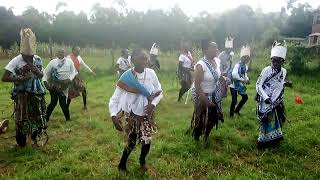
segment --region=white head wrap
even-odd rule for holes
[[[241,48],[240,57],[240,58],[244,56],[249,56],[250,58],[250,47],[248,46],[244,46]]]
[[[150,50],[150,54],[157,55],[158,55],[159,51],[158,47],[156,43],[154,43],[151,48]]]
[[[21,29],[20,34],[21,39],[20,46],[20,53],[26,55],[34,55],[36,52],[36,37],[34,33],[33,33],[31,29],[27,28],[28,29]]]
[[[225,41],[225,48],[233,48],[233,38],[229,37],[227,37]]]
[[[273,44],[271,52],[271,58],[274,57],[279,57],[284,59],[286,58],[287,48],[286,41],[285,43],[285,40],[283,44],[285,45],[281,45],[281,43],[278,43],[276,40]]]

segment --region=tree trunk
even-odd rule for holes
[[[51,61],[53,58],[53,46],[52,39],[53,38],[49,37],[49,56]]]

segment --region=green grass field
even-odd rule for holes
[[[227,116],[231,99],[230,95],[224,100],[223,105],[225,113],[225,123],[219,125],[217,130],[213,129],[207,146],[201,141],[196,143],[189,135],[184,134],[189,127],[193,109],[191,101],[186,105],[176,102],[179,86],[175,78],[176,60],[175,55],[160,57],[163,71],[158,74],[164,90],[164,97],[156,111],[156,120],[160,129],[155,135],[147,161],[149,169],[146,174],[140,174],[138,159],[140,152],[140,147],[136,148],[130,157],[128,164],[129,174],[118,173],[117,167],[124,145],[124,134],[117,132],[110,119],[107,107],[107,103],[115,87],[116,75],[108,75],[111,62],[110,57],[90,57],[84,58],[88,64],[94,67],[98,75],[95,79],[85,72],[88,91],[88,111],[82,111],[82,98],[77,98],[71,105],[71,115],[72,121],[66,123],[59,105],[55,110],[49,123],[48,133],[50,138],[48,144],[44,147],[35,147],[29,144],[26,148],[15,147],[14,121],[10,121],[10,127],[7,133],[0,135],[0,179],[6,179],[320,179],[320,133],[318,129],[320,125],[320,116],[319,73],[309,76],[298,75],[294,76],[289,74],[289,79],[293,81],[294,85],[293,89],[286,89],[285,96],[285,101],[287,113],[287,121],[283,129],[285,138],[279,147],[263,150],[258,150],[255,145],[259,127],[255,114],[255,84],[258,74],[264,66],[270,63],[269,59],[253,58],[253,70],[249,74],[252,83],[248,86],[249,99],[242,111],[242,116],[231,119]],[[12,112],[12,102],[9,95],[12,84],[0,82],[0,118],[4,119],[10,116]],[[299,105],[294,103],[294,97],[303,97],[303,104]],[[2,69],[9,60],[1,60],[0,65]],[[48,104],[51,98],[47,95],[46,100]],[[2,76],[3,70],[0,70]]]

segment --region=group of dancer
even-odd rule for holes
[[[58,101],[61,107],[66,120],[70,120],[69,106],[72,99],[82,94],[85,110],[87,106],[87,93],[84,82],[79,74],[81,65],[85,66],[94,76],[95,74],[80,56],[80,47],[72,47],[72,54],[66,57],[64,49],[59,50],[56,59],[51,60],[44,70],[43,63],[40,57],[36,55],[36,38],[31,29],[23,29],[20,34],[21,36],[20,55],[12,59],[5,68],[5,72],[2,78],[3,82],[13,82],[14,86],[12,96],[15,105],[14,112],[16,127],[16,141],[19,146],[25,146],[29,135],[35,143],[42,132],[46,131],[51,114]],[[184,94],[190,90],[194,105],[194,109],[191,122],[192,136],[198,141],[202,135],[206,142],[213,127],[218,127],[219,122],[224,122],[224,115],[221,104],[227,93],[229,87],[232,99],[229,114],[231,118],[235,114],[240,115],[240,111],[248,99],[245,85],[249,83],[247,64],[250,60],[250,48],[246,46],[242,47],[239,62],[232,66],[232,58],[233,38],[228,37],[225,44],[226,50],[218,55],[218,44],[209,40],[202,41],[201,45],[203,56],[199,61],[195,62],[191,54],[190,48],[186,46],[182,48],[178,68],[181,87],[177,101],[181,101]],[[148,54],[144,49],[134,49],[130,56],[128,48],[123,50],[117,64],[117,69],[119,76],[114,93],[109,101],[109,110],[112,121],[117,130],[127,132],[127,143],[124,149],[118,166],[119,170],[127,171],[126,165],[130,154],[137,144],[141,144],[141,152],[139,160],[142,169],[146,170],[146,157],[151,147],[152,135],[156,128],[155,117],[155,109],[163,96],[163,91],[155,70],[151,69],[150,54],[152,54],[154,61],[153,66],[161,67],[158,59],[159,48],[155,43]],[[291,85],[286,80],[286,70],[282,67],[285,60],[287,49],[285,44],[275,42],[272,46],[271,55],[271,65],[263,69],[256,83],[257,118],[260,124],[260,131],[257,143],[258,147],[266,147],[277,143],[283,139],[282,125],[285,121],[285,112],[283,100],[285,85]],[[51,101],[47,108],[45,101],[45,88],[50,92]],[[238,94],[243,98],[237,105],[237,98]],[[124,127],[122,119],[126,119]],[[192,76],[194,70],[194,81]]]
[[[197,141],[203,135],[206,142],[213,127],[218,127],[219,121],[224,122],[224,116],[221,105],[222,100],[227,94],[227,86],[229,88],[232,99],[229,112],[231,119],[236,114],[240,116],[240,111],[247,101],[248,97],[246,90],[246,84],[250,83],[247,73],[248,69],[247,65],[251,59],[250,47],[246,45],[241,48],[240,59],[236,64],[232,65],[233,55],[233,38],[230,36],[226,38],[224,51],[217,55],[218,51],[217,44],[206,40],[202,42],[202,50],[204,57],[193,66],[193,60],[189,49],[183,48],[179,60],[179,76],[181,87],[177,101],[181,101],[183,94],[188,91],[192,91],[192,97],[194,105],[194,109],[191,124],[192,134]],[[284,138],[281,130],[282,125],[285,121],[285,113],[283,101],[284,89],[285,85],[291,87],[292,83],[286,80],[286,69],[282,67],[285,60],[287,50],[285,42],[281,43],[276,42],[272,45],[271,56],[271,65],[263,69],[256,84],[256,89],[257,93],[256,97],[257,105],[256,113],[260,124],[260,133],[257,142],[258,148],[268,147],[278,143]],[[192,79],[191,71],[195,71],[195,77],[193,82]],[[238,95],[242,96],[239,104],[237,99]]]
[[[67,58],[65,55],[65,51],[62,49],[58,51],[57,58],[50,61],[46,68],[44,69],[42,59],[36,55],[36,37],[31,29],[22,29],[20,33],[21,38],[20,49],[20,54],[11,60],[6,66],[2,81],[7,82],[13,82],[14,86],[11,95],[11,97],[14,102],[14,112],[16,135],[16,141],[19,146],[25,146],[29,135],[34,144],[40,139],[43,132],[45,132],[48,126],[47,124],[54,109],[58,101],[64,114],[66,120],[69,121],[70,117],[69,107],[72,98],[74,98],[82,94],[84,107],[86,110],[87,96],[85,84],[79,74],[81,65],[85,66],[94,76],[95,74],[83,60],[80,55],[80,47],[72,47],[72,53]],[[51,97],[51,101],[48,106],[46,106],[45,97],[45,87],[49,92]]]
[[[241,49],[240,60],[232,67],[233,47],[233,39],[228,37],[225,44],[226,50],[218,55],[218,47],[216,43],[208,40],[202,41],[201,48],[202,46],[203,57],[198,62],[194,62],[190,49],[185,45],[182,49],[181,55],[179,56],[178,73],[181,85],[178,98],[178,102],[182,100],[183,95],[190,90],[192,94],[192,98],[194,105],[194,109],[191,124],[192,134],[195,140],[199,140],[202,135],[206,142],[213,127],[218,127],[219,121],[224,122],[224,117],[221,104],[223,99],[226,95],[229,86],[232,99],[230,107],[230,118],[235,114],[240,115],[240,111],[248,99],[246,91],[246,84],[249,84],[249,79],[247,74],[248,68],[247,64],[250,60],[250,47],[244,45]],[[117,130],[126,132],[127,136],[127,144],[123,152],[118,168],[127,172],[126,166],[129,155],[137,143],[142,144],[141,153],[139,161],[142,169],[146,169],[146,156],[150,149],[152,133],[156,127],[154,122],[155,116],[154,111],[156,106],[163,96],[161,86],[154,70],[148,68],[147,53],[142,49],[137,49],[133,51],[131,58],[133,63],[133,67],[124,72],[117,82],[116,89],[109,102],[109,110],[113,123]],[[263,69],[256,84],[257,95],[256,99],[257,103],[257,115],[260,125],[260,131],[257,146],[260,148],[268,147],[278,143],[283,139],[282,129],[282,125],[285,120],[285,113],[283,101],[284,87],[287,83],[286,79],[286,70],[282,66],[285,61],[287,48],[285,42],[283,44],[275,42],[272,47],[271,54],[271,65]],[[124,129],[121,118],[124,113],[126,121],[126,126]],[[240,102],[237,105],[237,98],[238,94],[242,97]],[[195,71],[195,77],[193,82],[192,71]]]

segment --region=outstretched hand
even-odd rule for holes
[[[285,84],[286,87],[291,87],[292,89],[293,85],[292,81],[286,81]]]
[[[31,72],[36,75],[39,76],[41,75],[41,70],[40,72],[39,68],[32,64],[29,64],[25,65],[25,67],[26,68]]]

